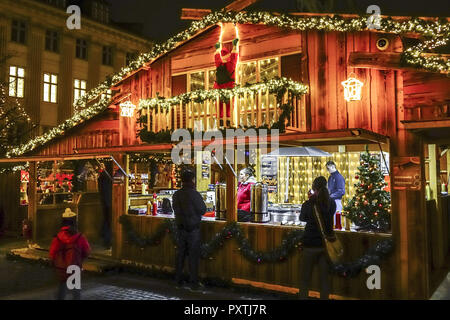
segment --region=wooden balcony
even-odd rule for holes
[[[282,112],[286,105],[292,106],[292,111],[285,121],[287,130],[306,131],[306,111],[305,94],[307,90],[307,86],[284,79],[286,80],[278,82],[271,81],[242,88],[201,91],[195,91],[167,99],[159,98],[144,100],[140,102],[140,119],[141,129],[156,133],[163,131],[172,131],[180,128],[204,131],[214,129],[260,127],[271,128],[276,128],[279,121],[284,119]],[[230,116],[227,118],[226,103],[230,103]]]

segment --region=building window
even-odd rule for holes
[[[84,80],[75,79],[74,82],[74,102],[75,102],[84,95],[85,95],[86,91],[86,81]]]
[[[22,68],[14,66],[10,66],[9,79],[9,96],[13,97],[22,98],[24,97],[24,84],[25,70]]]
[[[201,90],[202,90],[206,89],[205,72],[201,71],[202,72],[191,73],[189,79],[189,85],[190,91]]]
[[[102,99],[106,99],[110,100],[112,97],[112,91],[113,90],[109,89],[104,93],[102,93],[101,98]]]
[[[104,46],[103,49],[103,59],[102,57],[103,65],[113,66],[113,51],[112,47],[106,46]]]
[[[18,43],[25,44],[26,40],[26,23],[22,21],[17,20],[13,20],[12,22],[11,37],[11,41],[17,42]]]
[[[76,42],[76,58],[80,59],[87,60],[87,41],[83,39],[77,39]]]
[[[44,95],[43,99],[45,103],[46,102],[57,103],[57,94],[58,80],[58,76],[54,74],[46,73],[44,73]]]
[[[46,32],[45,47],[46,50],[54,52],[58,52],[59,50],[59,45],[58,32],[56,31],[47,30]]]
[[[243,85],[247,84],[251,84],[268,80],[270,80],[280,75],[280,68],[279,57],[263,59],[260,60],[240,64],[238,75],[239,73],[239,83]]]

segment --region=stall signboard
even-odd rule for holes
[[[395,157],[393,160],[393,181],[392,185],[394,190],[402,190],[419,191],[421,188],[421,174],[420,157]]]
[[[278,159],[277,157],[269,156],[263,156],[261,160],[261,182],[268,185],[268,190],[270,193],[277,192],[277,183],[278,163]]]

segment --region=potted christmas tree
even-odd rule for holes
[[[361,156],[360,166],[358,167],[359,173],[355,178],[360,180],[355,184],[356,192],[353,198],[349,200],[343,211],[344,216],[349,219],[356,225],[358,230],[362,230],[379,232],[385,232],[390,230],[390,214],[391,208],[390,193],[384,189],[387,185],[384,179],[384,175],[380,169],[380,163],[379,159],[369,153],[367,145],[366,150]]]

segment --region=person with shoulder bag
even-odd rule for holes
[[[320,226],[317,222],[315,208],[317,208],[321,215],[321,222],[324,232],[328,235],[333,234],[333,217],[336,210],[336,205],[335,200],[331,199],[327,188],[327,180],[322,175],[313,181],[312,188],[309,193],[309,199],[302,204],[300,216],[300,220],[306,222],[305,230],[302,242],[302,266],[299,289],[299,299],[307,299],[309,294],[309,288],[313,269],[316,264],[319,268],[320,284],[320,299],[329,299],[330,290],[330,284],[329,273],[330,265]]]

